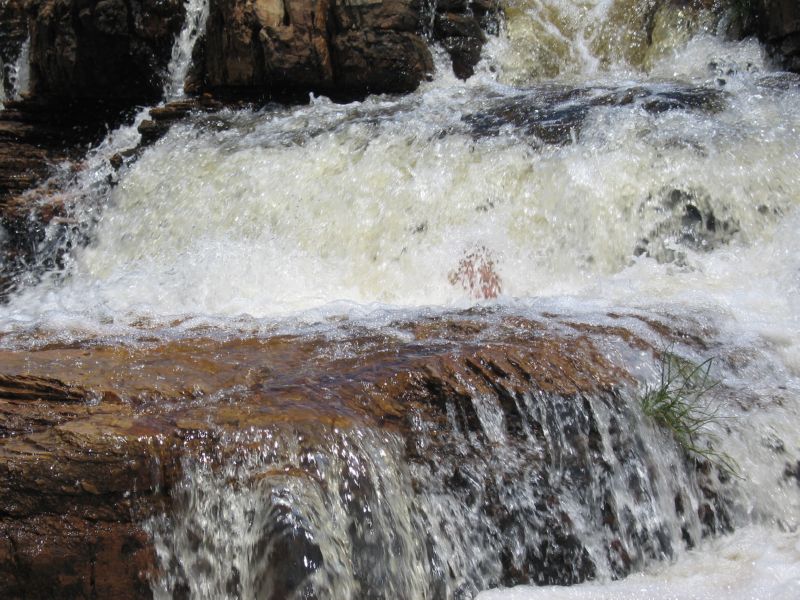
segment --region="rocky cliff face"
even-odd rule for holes
[[[77,0],[32,0],[28,6],[31,41],[31,64],[33,93],[42,96],[92,100],[139,102],[156,100],[160,95],[162,78],[168,61],[173,40],[183,21],[184,8],[181,0],[100,0],[96,2],[81,2]]]
[[[454,59],[454,68],[459,76],[468,76],[477,62],[485,39],[481,25],[491,13],[492,4],[485,0],[444,3],[435,11],[420,0],[303,0],[288,2],[281,0],[212,0],[204,50],[204,66],[198,70],[207,90],[275,94],[315,91],[346,98],[362,96],[369,93],[406,92],[414,89],[433,69],[428,39],[439,39]]]
[[[795,72],[800,72],[800,3],[796,0],[757,0],[752,4],[755,14],[756,28],[759,38],[768,44],[784,67]]]
[[[495,0],[452,0],[435,6],[419,0],[211,0],[207,34],[196,49],[191,88],[195,91],[209,90],[224,91],[235,96],[284,96],[315,91],[342,97],[358,97],[369,93],[404,92],[414,89],[433,69],[429,41],[438,39],[451,55],[457,75],[468,77],[479,58],[487,27],[492,27],[496,12]],[[65,0],[8,0],[0,9],[0,55],[7,63],[15,58],[21,41],[30,33],[33,94],[46,97],[138,103],[158,99],[173,40],[182,25],[186,8],[180,0],[102,0],[95,2]]]

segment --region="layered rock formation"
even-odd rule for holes
[[[132,346],[46,346],[38,350],[0,352],[0,586],[2,597],[94,597],[149,598],[151,582],[160,578],[151,540],[141,527],[150,517],[175,508],[174,489],[192,458],[242,452],[242,441],[226,449],[221,439],[245,431],[253,439],[302,440],[305,452],[326,456],[330,432],[373,431],[402,439],[414,479],[403,493],[453,497],[449,502],[473,505],[481,527],[504,532],[486,554],[502,582],[572,583],[594,575],[595,564],[578,538],[561,502],[563,484],[589,490],[588,479],[609,469],[602,456],[597,421],[605,411],[622,416],[628,409],[620,391],[630,384],[629,376],[605,358],[597,343],[653,352],[653,348],[626,329],[508,318],[492,324],[466,316],[395,324],[401,335],[358,333],[337,342],[314,337],[280,337],[218,341],[208,338]],[[644,554],[637,556],[624,547],[625,521],[622,509],[609,500],[596,505],[597,518],[608,523],[609,559],[622,575],[652,552],[669,552],[669,543],[637,525]],[[294,552],[317,557],[317,567],[327,560],[319,546],[297,545],[295,529],[277,529],[283,535],[280,576],[274,574],[270,588],[292,592],[311,571],[292,571]],[[299,461],[253,471],[259,486],[285,486],[287,476],[303,486],[315,480],[315,462]],[[352,481],[344,473],[340,482],[355,495],[348,505],[357,521],[377,484],[366,475]],[[355,561],[382,551],[374,536],[391,536],[387,531],[362,532],[367,522],[350,532]],[[528,541],[522,556],[511,532],[527,523],[543,525],[537,541]],[[531,480],[531,514],[512,503],[507,493]],[[699,508],[712,531],[724,516],[713,494]],[[629,455],[635,440],[621,430],[613,434],[614,451]],[[483,411],[494,405],[502,411],[501,431],[495,431]],[[569,448],[554,444],[542,432],[555,427]],[[372,585],[369,570],[355,573],[366,591]],[[524,398],[538,399],[533,414],[524,409]],[[506,448],[521,459],[510,465],[502,450]],[[436,585],[447,585],[449,574],[441,574]],[[557,463],[560,475],[557,480],[548,475]],[[192,582],[173,583],[173,592]],[[507,477],[509,490],[496,487]],[[309,531],[309,540],[322,533]]]
[[[204,59],[204,67],[195,70],[195,79],[201,78],[206,88],[216,92],[284,95],[288,93],[316,91],[344,98],[358,97],[369,93],[404,92],[413,90],[434,69],[427,39],[441,40],[454,60],[454,68],[459,76],[468,76],[478,59],[485,38],[480,23],[490,13],[491,5],[485,0],[473,3],[464,1],[444,3],[435,12],[419,0],[306,0],[295,2],[276,0],[212,0],[204,48],[197,56]]]

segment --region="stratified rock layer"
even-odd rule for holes
[[[261,94],[280,94],[315,91],[344,96],[362,95],[372,92],[403,92],[413,90],[433,68],[430,52],[421,35],[423,24],[418,0],[370,0],[355,2],[336,0],[300,0],[293,2],[278,0],[212,0],[205,41],[205,85],[215,91]]]
[[[500,550],[504,570],[500,582],[572,583],[593,576],[595,567],[560,505],[558,489],[536,475],[549,443],[531,448],[523,431],[542,429],[519,409],[524,396],[542,397],[549,418],[564,419],[566,482],[603,466],[591,397],[614,411],[627,409],[619,392],[631,383],[630,376],[608,361],[597,343],[654,352],[653,348],[626,329],[590,326],[564,322],[547,324],[515,317],[486,320],[464,316],[394,324],[393,333],[354,330],[343,339],[286,336],[221,340],[210,337],[127,346],[75,345],[0,352],[0,594],[7,598],[149,597],[149,582],[159,577],[153,546],[140,524],[171,507],[173,490],[187,458],[213,455],[219,438],[239,432],[284,431],[308,447],[324,448],[328,432],[354,430],[386,431],[405,439],[407,459],[435,477],[458,502],[483,497],[480,520],[501,530],[517,523],[489,479],[481,489],[469,475],[472,469],[485,469],[493,451],[492,435],[478,411],[480,398],[491,398],[501,407],[509,444],[516,444],[539,487],[536,519],[546,524],[541,543],[514,559],[511,546]],[[609,550],[621,575],[626,572],[636,560],[612,544]],[[311,477],[299,464],[290,470],[264,471],[259,478]],[[620,517],[613,506],[600,506],[612,537]],[[631,452],[622,435],[617,452]],[[459,436],[473,440],[456,452]],[[718,509],[705,503],[700,509],[713,514]],[[370,552],[359,537],[354,546]]]

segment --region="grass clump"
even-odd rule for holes
[[[667,350],[662,353],[660,382],[654,387],[648,386],[640,400],[644,414],[660,426],[668,430],[686,453],[697,460],[706,461],[733,475],[738,474],[738,465],[729,455],[714,449],[710,442],[715,438],[706,432],[704,444],[700,439],[702,430],[708,425],[717,422],[723,418],[719,414],[719,406],[708,393],[720,384],[710,374],[713,359],[710,358],[698,364],[682,358]]]

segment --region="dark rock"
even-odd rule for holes
[[[716,89],[701,87],[675,87],[669,90],[649,89],[644,87],[624,88],[620,90],[597,88],[577,88],[554,86],[542,86],[510,98],[488,101],[486,110],[466,115],[462,118],[476,136],[497,135],[505,128],[512,128],[532,137],[534,143],[553,144],[566,144],[579,137],[583,122],[591,109],[603,106],[635,106],[653,115],[672,110],[695,110],[714,114],[724,108],[726,94]]]
[[[155,572],[155,553],[144,531],[128,523],[99,522],[66,516],[37,515],[26,519],[0,517],[0,590],[5,598],[46,598],[70,600],[77,598],[91,598],[140,599],[152,597],[148,577]]]
[[[696,251],[710,251],[733,240],[740,229],[737,221],[723,213],[719,214],[724,207],[716,208],[716,213],[711,198],[700,190],[671,189],[664,192],[662,197],[649,199],[641,206],[641,211],[652,210],[663,216],[659,224],[645,239],[641,240],[634,250],[635,257],[644,254],[652,257],[661,262],[676,262],[680,265],[685,259],[685,253],[675,249],[676,245]]]
[[[479,61],[482,47],[486,40],[484,33],[477,18],[471,15],[464,15],[450,12],[437,14],[434,23],[434,38],[440,41],[451,57],[454,72],[459,78],[468,79],[474,72],[474,67]]]
[[[796,72],[800,72],[800,4],[795,0],[755,0],[747,4],[748,17],[752,20],[753,25],[744,33],[751,33],[750,29],[754,29],[760,39],[765,42],[773,55],[787,69]]]
[[[163,73],[169,60],[172,44],[184,18],[183,4],[178,0],[107,0],[86,4],[73,0],[33,0],[30,5],[31,63],[32,92],[38,96],[114,102],[122,106],[155,100],[160,97]]]
[[[375,30],[366,32],[352,31],[336,37],[333,42],[335,74],[338,91],[358,95],[365,93],[398,92],[412,91],[426,75],[433,71],[433,62],[427,46],[420,36],[405,32]]]
[[[793,479],[798,486],[800,486],[800,460],[794,464],[787,463],[784,470],[784,479],[788,481],[788,480]]]
[[[141,146],[149,145],[159,139],[168,132],[173,123],[185,117],[191,113],[201,112],[210,113],[220,110],[224,105],[209,95],[204,95],[199,97],[171,102],[154,108],[150,110],[150,119],[142,122],[138,129],[142,137]]]

